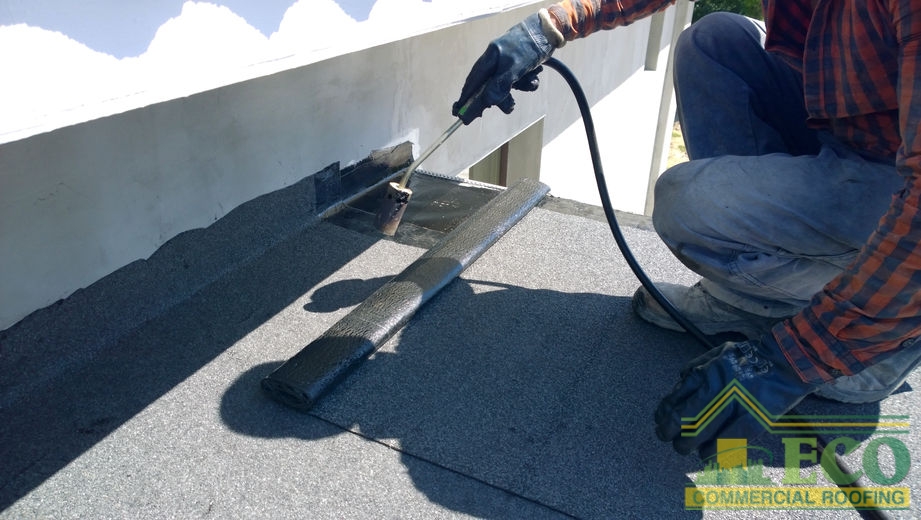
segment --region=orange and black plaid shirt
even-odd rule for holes
[[[811,126],[826,130],[870,159],[892,162],[905,179],[905,187],[894,195],[889,209],[879,222],[878,227],[848,269],[826,285],[798,315],[774,327],[773,336],[804,381],[820,382],[841,374],[852,374],[872,364],[881,354],[897,350],[904,340],[921,334],[921,131],[921,4],[918,0],[763,0],[767,32],[766,49],[785,56],[803,72],[805,103]],[[674,0],[566,0],[548,9],[567,41],[588,35],[595,31],[626,25],[670,5]]]

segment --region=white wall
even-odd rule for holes
[[[159,1],[127,2],[141,11],[122,13],[120,0],[81,2],[79,15],[62,0],[24,0],[0,6],[0,49],[21,48],[20,58],[0,51],[3,77],[19,79],[0,83],[0,111],[5,143],[0,144],[0,329],[135,260],[145,258],[178,233],[212,223],[242,202],[291,184],[339,160],[343,165],[365,158],[373,150],[408,140],[425,147],[453,121],[449,110],[470,67],[489,41],[547,2],[506,2],[379,0],[318,0],[208,3]],[[545,141],[551,144],[578,120],[566,87],[547,73],[541,91],[518,95],[518,109],[508,117],[493,109],[476,123],[460,130],[426,164],[427,169],[451,175],[464,169],[545,114]],[[632,77],[645,52],[648,24],[643,23],[570,44],[557,55],[572,66],[596,101]],[[303,18],[305,4],[329,9],[329,24]],[[404,6],[429,15],[407,25]],[[98,33],[120,19],[127,27],[117,35]],[[609,63],[598,75],[587,64],[599,58]],[[636,159],[646,164],[640,175],[645,183],[649,157]],[[344,34],[331,30],[335,21],[344,23]],[[611,117],[612,125],[637,123]],[[641,117],[656,118],[657,109]]]
[[[4,0],[0,5],[0,73],[5,79],[0,85],[0,143],[67,125],[291,68],[405,38],[479,17],[538,2],[534,0],[225,0],[200,1],[166,0]]]

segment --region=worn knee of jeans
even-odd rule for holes
[[[767,73],[759,65],[764,59],[760,31],[753,21],[741,15],[720,12],[707,15],[680,34],[675,51],[674,82],[679,116],[689,156],[694,159],[725,155],[757,155],[766,147],[756,137],[771,129],[764,129],[765,123],[753,114],[751,81],[760,81]]]
[[[764,33],[760,22],[738,14],[720,11],[708,14],[681,32],[677,41],[675,52],[676,68],[681,61],[688,60],[693,64],[695,56],[705,56],[709,59],[716,55],[721,55],[731,51],[733,44],[756,39],[763,41]]]
[[[701,190],[696,181],[697,175],[711,160],[705,159],[675,165],[660,176],[655,186],[654,208],[652,218],[654,228],[662,241],[683,264],[696,273],[717,282],[721,282],[731,275],[728,265],[732,258],[732,251],[739,248],[733,248],[731,239],[721,236],[711,219],[715,216],[706,209],[720,205],[714,198],[718,194],[710,190]]]
[[[752,21],[741,15],[725,12],[714,12],[703,17],[679,34],[675,49],[675,83],[680,83],[683,78],[701,79],[701,73],[706,77],[706,68],[719,63],[713,58],[727,53],[727,48],[737,47],[738,42],[761,37],[756,33],[758,30]]]
[[[691,200],[688,195],[693,181],[688,171],[690,166],[686,163],[674,166],[662,174],[656,182],[654,192],[654,208],[652,216],[653,225],[660,238],[675,252],[681,244],[693,243],[695,238],[698,234],[697,217],[698,213],[693,209],[702,202]]]

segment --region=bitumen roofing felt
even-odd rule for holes
[[[533,210],[308,413],[297,412],[268,398],[259,386],[262,379],[425,252],[425,247],[377,237],[354,211],[326,221],[297,217],[298,185],[246,204],[209,228],[180,235],[150,258],[133,264],[0,333],[0,518],[764,518],[861,518],[857,510],[686,510],[684,492],[705,466],[696,456],[680,456],[655,438],[652,415],[658,400],[668,392],[683,364],[703,351],[689,335],[656,329],[632,315],[629,298],[637,286],[597,209],[551,198]],[[643,218],[625,216],[625,235],[653,280],[691,284],[696,278],[670,255]],[[920,401],[921,373],[915,373],[899,392],[877,405],[847,406],[809,398],[797,409],[804,414],[912,416]],[[891,518],[919,518],[921,464],[915,461],[897,485],[911,487],[911,508],[886,512]],[[777,484],[784,475],[780,439],[765,436],[749,442],[775,454],[762,471]],[[921,445],[914,425],[909,434],[894,434],[919,461]],[[828,484],[816,463],[803,462],[801,472]],[[880,464],[889,476],[898,465],[883,447]],[[862,448],[845,459],[860,470]],[[860,438],[864,447],[880,434]]]

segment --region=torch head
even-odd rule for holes
[[[375,226],[379,231],[388,236],[393,236],[396,232],[412,194],[412,190],[402,186],[396,182],[390,182],[386,193],[382,200],[381,205],[377,213],[375,221]]]

